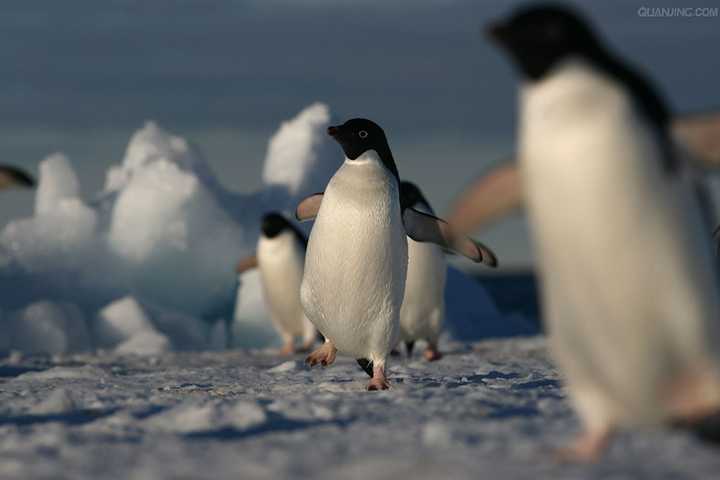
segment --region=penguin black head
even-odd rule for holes
[[[328,127],[327,132],[332,137],[339,143],[348,159],[354,160],[366,152],[372,150],[376,151],[384,165],[386,166],[399,182],[399,174],[383,129],[377,124],[371,120],[360,118],[355,118],[345,122],[341,125]]]
[[[303,247],[307,245],[307,240],[304,234],[292,223],[284,216],[277,212],[269,212],[262,217],[261,224],[261,229],[262,233],[266,238],[271,239],[287,231],[288,231],[294,234],[297,240]]]
[[[586,21],[578,13],[567,7],[552,5],[542,5],[518,10],[508,19],[490,25],[487,30],[489,36],[499,45],[507,50],[525,77],[531,81],[539,81],[559,63],[571,57],[578,57],[588,62],[600,72],[613,80],[625,89],[630,95],[640,112],[655,129],[663,151],[662,159],[663,167],[669,172],[675,172],[678,167],[672,151],[668,130],[670,115],[669,110],[662,96],[647,78],[607,50]]]
[[[525,76],[532,80],[539,80],[558,63],[572,56],[594,59],[603,56],[601,44],[587,22],[577,13],[568,7],[552,5],[539,5],[519,9],[506,20],[493,23],[487,27],[487,33],[495,43],[507,50]]]
[[[292,226],[284,216],[276,212],[271,212],[264,215],[261,222],[261,229],[265,237],[269,238],[273,238],[288,229],[292,229]]]
[[[431,214],[433,211],[429,203],[418,186],[411,182],[407,181],[402,181],[400,184],[400,194],[401,204],[403,208],[413,207],[419,204],[425,208]]]

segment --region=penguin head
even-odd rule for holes
[[[350,160],[355,160],[369,150],[374,150],[379,156],[382,162],[395,177],[399,181],[399,175],[387,139],[383,130],[380,126],[371,120],[360,118],[355,118],[345,122],[341,125],[328,127],[327,131],[329,135],[339,143],[346,157]]]
[[[400,194],[401,204],[403,208],[420,206],[424,209],[428,211],[428,213],[432,213],[432,209],[429,203],[417,185],[408,181],[402,181],[400,184]]]
[[[598,39],[586,21],[578,14],[568,7],[552,5],[540,5],[519,9],[507,19],[490,24],[486,31],[492,41],[508,52],[524,75],[531,81],[540,79],[556,65],[567,58],[575,56],[592,60],[602,56],[602,48]]]
[[[273,238],[288,229],[292,229],[292,226],[284,216],[276,212],[271,212],[264,215],[261,222],[261,230],[264,236],[268,238]]]
[[[356,118],[347,121],[341,125],[328,127],[327,132],[332,137],[340,144],[347,158],[353,161],[368,150],[376,150],[379,154],[381,150],[388,148],[388,143],[382,128],[374,122],[370,120],[360,118]]]

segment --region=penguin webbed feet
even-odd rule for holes
[[[311,367],[319,364],[324,367],[333,364],[336,358],[337,350],[331,342],[328,341],[309,354],[305,361]]]

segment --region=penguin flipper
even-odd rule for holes
[[[240,260],[236,266],[236,273],[240,274],[246,271],[257,268],[258,266],[257,256],[254,254]]]
[[[30,174],[19,168],[8,165],[0,165],[0,190],[5,188],[16,187],[30,188],[35,186],[36,183],[34,179]]]
[[[321,205],[324,193],[320,192],[309,196],[302,200],[298,205],[295,212],[296,219],[301,222],[305,221],[312,220],[316,217]]]
[[[672,123],[672,132],[675,138],[681,142],[683,146],[687,148],[692,155],[692,159],[700,162],[702,167],[716,169],[720,166],[720,112],[715,109],[703,112],[686,114],[676,117]]]
[[[407,235],[414,240],[420,242],[430,242],[438,245],[444,249],[460,254],[475,262],[484,264],[494,268],[498,266],[497,257],[491,249],[481,243],[463,235],[456,235],[448,223],[438,218],[411,208],[406,208],[403,212],[403,222]]]

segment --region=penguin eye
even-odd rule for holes
[[[358,132],[358,136],[362,139],[366,138],[368,135],[367,131],[363,130],[361,130]]]

